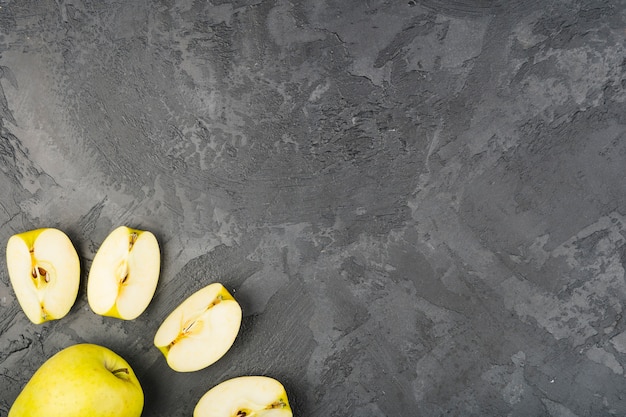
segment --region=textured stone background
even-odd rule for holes
[[[37,326],[28,321],[16,301],[4,265],[0,272],[0,417],[5,415],[21,388],[45,359],[68,345],[85,341],[109,346],[131,362],[146,392],[145,417],[189,416],[201,395],[223,379],[246,374],[267,374],[284,382],[297,416],[602,416],[626,414],[626,324],[624,320],[626,245],[626,2],[622,0],[447,0],[276,0],[192,1],[0,0],[0,241],[25,230],[52,225],[68,232],[81,256],[84,279],[99,244],[114,227],[122,224],[152,230],[162,243],[162,277],[152,304],[138,320],[127,322],[97,316],[88,309],[84,284],[72,312],[62,320]],[[245,317],[239,338],[226,356],[210,368],[186,375],[171,371],[151,341],[162,319],[189,294],[213,281],[222,281],[242,303]]]

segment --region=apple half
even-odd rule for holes
[[[163,322],[156,333],[154,340],[154,344],[164,355],[169,366],[174,370],[180,372],[193,372],[207,367],[222,357],[230,348],[235,340],[240,328],[242,316],[241,307],[221,283],[213,283],[201,289],[190,296],[177,307]]]
[[[62,318],[69,312],[77,297],[80,279],[80,261],[74,246],[66,234],[56,228],[42,228],[10,236],[8,241],[6,251],[8,271],[11,283],[19,303],[27,317],[35,324]]]
[[[128,320],[136,319],[147,307],[155,294],[160,272],[160,249],[156,238],[151,232],[133,229],[125,226],[120,226],[111,232],[100,246],[95,256],[90,269],[87,287],[87,296],[90,307],[96,314]]]
[[[285,389],[282,384],[273,378],[262,376],[242,376],[225,381],[214,387],[201,397],[194,410],[193,417],[292,417],[292,411],[290,407]]]

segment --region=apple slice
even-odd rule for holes
[[[282,384],[273,378],[262,376],[242,376],[225,381],[210,389],[199,401],[194,410],[193,417],[292,417],[292,411],[289,405],[286,392]]]
[[[158,243],[152,232],[133,229],[124,226],[120,226],[111,232],[101,245],[95,256],[90,269],[87,288],[87,296],[90,307],[96,314],[128,320],[135,319],[147,308],[155,292],[160,272],[160,251]]]
[[[194,293],[179,305],[164,321],[159,328],[154,339],[154,344],[164,355],[169,366],[177,372],[190,372],[202,369],[214,363],[225,354],[232,345],[239,331],[242,315],[241,307],[221,283],[213,283]]]
[[[61,231],[53,228],[42,228],[11,236],[7,243],[6,253],[7,257],[7,267],[10,279],[18,301],[27,317],[35,324],[62,318],[69,312],[76,299],[78,291],[80,278],[80,263],[76,250],[67,235]]]

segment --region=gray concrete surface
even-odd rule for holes
[[[77,246],[83,266],[83,283],[75,306],[65,319],[37,326],[29,323],[15,299],[5,267],[0,272],[0,415],[4,417],[21,388],[45,359],[74,342],[98,343],[116,350],[133,365],[146,391],[145,417],[189,416],[201,395],[221,380],[245,374],[265,374],[281,380],[287,388],[296,416],[626,416],[626,325],[624,321],[626,242],[625,1],[576,0],[516,1],[476,0],[332,1],[238,0],[186,1],[0,0],[0,242],[25,229],[52,226],[65,230]],[[84,279],[98,246],[111,229],[122,224],[152,230],[162,243],[162,276],[154,299],[143,315],[130,323],[98,316],[88,309]],[[186,296],[214,280],[223,282],[242,303],[245,318],[239,337],[226,356],[206,370],[184,375],[171,371],[151,341],[162,319]]]

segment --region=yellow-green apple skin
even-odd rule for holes
[[[169,366],[174,370],[180,372],[190,372],[202,369],[212,364],[222,357],[230,348],[234,342],[239,331],[242,317],[241,307],[221,283],[213,283],[201,289],[190,296],[179,305],[163,322],[155,335],[154,344],[164,355]]]
[[[20,393],[9,411],[8,417],[140,417],[143,409],[144,397],[139,381],[128,363],[114,352],[104,347],[92,344],[77,344],[69,347],[59,352],[46,361],[35,373]]]
[[[41,228],[11,236],[8,241],[6,251],[7,267],[11,283],[19,303],[27,317],[35,324],[39,324],[64,317],[71,309],[76,299],[79,287],[80,277],[80,262],[76,251],[68,236],[60,230],[53,228]]]
[[[272,378],[264,376],[242,376],[225,381],[210,389],[198,402],[194,410],[193,417],[292,417],[292,411],[290,407],[285,389],[281,383]]]
[[[90,268],[87,287],[87,296],[90,307],[97,314],[127,320],[135,319],[147,308],[154,295],[157,285],[160,272],[160,249],[156,238],[151,232],[134,229],[124,226],[120,226],[111,232],[103,242],[97,252]]]

